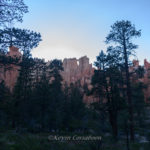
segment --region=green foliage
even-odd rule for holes
[[[84,129],[83,124],[86,111],[85,104],[84,105],[82,95],[79,89],[76,85],[71,85],[71,86],[65,94],[66,94],[66,97],[64,105],[64,112],[65,110],[64,119],[64,129],[66,129],[70,131],[78,130],[82,130]]]
[[[40,33],[38,33],[28,30],[24,29],[12,28],[8,28],[4,29],[1,29],[0,32],[0,47],[1,51],[5,51],[8,47],[13,45],[14,46],[15,46],[24,52],[30,51],[32,49],[38,46],[39,42],[41,41],[41,37]]]
[[[136,122],[136,126],[138,127],[142,127],[144,125],[145,115],[145,104],[146,106],[144,99],[144,94],[143,90],[144,88],[144,84],[140,82],[138,83],[133,84],[133,88],[132,86],[133,91],[132,93],[133,101],[134,113]]]
[[[12,125],[14,128],[17,124],[24,125],[22,124],[27,124],[29,115],[29,104],[32,92],[32,70],[34,63],[32,58],[30,58],[30,55],[26,54],[26,55],[24,54],[22,58],[22,62],[20,64],[21,69],[20,70],[18,79],[13,92],[13,99],[11,104],[12,108],[11,107],[12,113]]]
[[[15,65],[19,63],[19,59],[17,58],[13,58],[9,56],[9,57],[3,54],[0,54],[0,68],[6,65],[12,64],[16,64]]]
[[[0,126],[1,130],[4,130],[9,126],[7,122],[9,120],[8,113],[9,115],[9,111],[10,107],[9,109],[9,104],[11,100],[11,94],[9,90],[5,85],[4,81],[1,81],[0,84]]]
[[[135,74],[136,73],[138,79],[143,78],[144,77],[144,73],[145,73],[144,67],[140,66],[135,70]]]
[[[97,111],[103,113],[105,112],[107,114],[109,122],[112,128],[112,132],[115,137],[117,137],[118,133],[118,115],[121,110],[124,109],[124,98],[120,95],[123,95],[122,91],[123,91],[122,79],[120,67],[117,66],[114,61],[113,56],[107,55],[106,55],[102,50],[97,58],[97,60],[95,63],[97,70],[95,70],[92,80],[93,90],[92,88],[92,93],[99,98],[99,102],[95,105],[93,105]],[[109,63],[112,62],[114,63]]]
[[[107,52],[108,52],[110,56],[114,56],[115,53],[115,57],[119,58],[119,62],[116,64],[119,64],[123,69],[125,73],[124,80],[124,82],[126,86],[126,97],[128,104],[130,130],[130,138],[133,142],[134,140],[134,122],[133,107],[132,102],[133,104],[132,95],[132,91],[130,78],[129,67],[130,56],[134,55],[134,48],[135,50],[138,46],[132,43],[132,39],[141,36],[141,32],[140,30],[136,30],[135,26],[129,21],[127,21],[121,20],[123,21],[118,21],[114,23],[111,27],[111,28],[110,32],[106,38],[106,42],[107,44],[112,43],[115,45],[109,47]]]
[[[28,7],[25,5],[23,0],[1,0],[0,3],[0,26],[7,26],[8,23],[12,23],[13,21],[17,21],[22,22],[22,20],[24,13],[27,13],[28,11]]]
[[[114,42],[114,43],[118,44],[119,47],[117,47],[121,49],[118,49],[118,51],[123,49],[121,48],[123,47],[119,46],[120,45],[123,45],[124,43],[124,39],[126,42],[126,47],[129,51],[130,50],[137,48],[137,46],[131,43],[132,38],[137,37],[139,37],[141,34],[141,30],[136,30],[135,26],[131,24],[131,22],[130,21],[126,21],[122,20],[123,21],[118,21],[114,23],[111,27],[111,28],[110,32],[106,38],[106,43]],[[132,53],[127,53],[130,54]]]

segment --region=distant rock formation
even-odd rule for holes
[[[144,69],[144,77],[140,79],[137,80],[141,82],[147,87],[144,89],[144,91],[145,102],[150,102],[150,64],[145,58],[144,63],[144,67],[143,65]],[[131,72],[137,69],[140,65],[139,66],[139,61],[137,60],[133,60],[133,65],[134,66],[130,67],[130,72]],[[135,79],[133,79],[135,83],[136,78],[132,77]]]
[[[3,80],[5,81],[5,85],[11,90],[9,91],[12,91],[14,87],[17,80],[17,78],[19,74],[19,72],[20,66],[16,64],[1,64],[0,67],[0,81]],[[22,55],[19,51],[19,49],[13,46],[9,48],[9,51],[6,56],[9,57],[16,59],[22,60],[21,59]]]
[[[8,51],[7,56],[9,56],[13,58],[21,58],[22,56],[22,55],[19,50],[20,49],[13,46],[12,46],[10,47],[9,48],[9,53]]]
[[[92,64],[89,64],[89,58],[87,56],[83,56],[85,57],[82,57],[77,60],[76,58],[64,59],[63,61],[63,65],[64,71],[62,72],[62,76],[64,80],[64,82],[66,82],[69,86],[71,83],[75,83],[79,81],[81,85],[81,86],[85,86],[83,85],[86,84],[90,86],[91,80],[91,78],[94,72],[94,67],[93,69]]]
[[[147,87],[144,92],[145,97],[145,101],[148,101],[146,102],[150,101],[150,64],[145,58],[144,62],[144,66],[145,72],[143,82]]]
[[[91,79],[94,73],[94,67],[93,69],[92,64],[89,63],[89,58],[86,56],[84,56],[78,59],[74,58],[64,59],[63,61],[63,65],[64,71],[60,74],[62,75],[64,84],[67,83],[67,85],[70,85],[71,83],[76,84],[74,83],[79,83],[80,85],[79,89],[80,88],[83,89],[85,85],[87,86],[88,90],[91,90],[92,86],[91,83]],[[96,101],[96,98],[93,96],[87,96],[85,92],[83,98],[83,99],[85,103],[90,103]]]
[[[61,74],[63,78],[63,85],[67,84],[69,86],[71,83],[76,84],[74,83],[79,83],[80,87],[78,88],[84,89],[85,84],[86,85],[88,90],[90,90],[92,87],[91,83],[91,79],[94,73],[94,67],[93,69],[92,64],[89,63],[89,58],[86,56],[85,56],[78,59],[74,58],[64,59],[63,61],[63,65],[64,71],[61,72]],[[4,80],[6,85],[10,90],[11,91],[13,91],[13,89],[17,80],[19,73],[20,66],[16,64],[8,64],[4,65],[0,63],[0,81]],[[144,69],[145,71],[144,76],[140,81],[144,83],[147,87],[144,91],[145,99],[145,100],[147,103],[150,99],[150,64],[145,58],[144,63]],[[6,56],[14,58],[18,58],[21,62],[22,55],[19,51],[19,49],[15,47],[12,46]],[[96,101],[98,100],[92,96],[86,96],[86,94],[84,94],[84,100],[86,103],[90,103]],[[138,60],[133,60],[133,66],[130,67],[130,71],[132,71],[136,69],[140,66]]]

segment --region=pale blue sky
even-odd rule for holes
[[[137,29],[142,29],[142,37],[135,41],[139,46],[139,48],[137,51],[137,55],[141,62],[146,58],[150,61],[150,0],[25,0],[25,2],[29,7],[29,13],[24,16],[24,22],[21,24],[17,24],[18,27],[30,29],[41,33],[43,41],[40,43],[39,47],[33,50],[33,56],[43,58],[50,60],[56,58],[62,59],[66,57],[80,57],[86,55],[90,58],[91,62],[93,62],[101,49],[106,50],[106,46],[104,42],[106,37],[110,30],[110,27],[115,21],[124,19],[129,20],[136,25]]]

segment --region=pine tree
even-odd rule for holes
[[[93,84],[92,94],[93,94],[99,98],[99,102],[95,105],[98,110],[102,112],[108,113],[109,118],[108,119],[110,124],[112,128],[112,132],[115,138],[117,138],[118,132],[118,115],[122,108],[123,109],[124,109],[124,105],[123,90],[122,71],[120,67],[117,63],[116,65],[116,60],[115,55],[111,56],[110,54],[108,55],[104,54],[104,53],[102,50],[97,58],[97,62],[96,60],[95,64],[97,68],[98,69],[96,69],[92,78],[92,86]]]
[[[112,53],[118,53],[118,56],[123,59],[122,60],[125,70],[125,74],[126,88],[127,97],[129,114],[130,126],[130,137],[133,142],[134,140],[134,133],[133,108],[132,95],[130,78],[129,67],[129,60],[131,55],[133,54],[135,48],[136,50],[137,46],[138,45],[133,44],[131,40],[132,39],[135,37],[139,37],[141,35],[141,31],[136,29],[134,25],[132,25],[130,21],[126,21],[122,20],[124,21],[118,21],[111,26],[111,30],[107,37],[106,38],[106,43],[111,43],[111,42],[115,44],[116,46],[115,48],[111,49]]]
[[[1,81],[0,84],[0,125],[2,129],[3,127],[3,129],[7,127],[9,127],[9,123],[8,123],[10,120],[10,101],[12,100],[11,98],[11,94],[9,90],[5,85],[4,81]]]
[[[22,51],[28,53],[28,51],[30,51],[34,48],[38,46],[39,42],[41,41],[41,37],[40,33],[38,33],[28,30],[24,29],[12,28],[4,28],[6,29],[1,29],[0,32],[0,47],[1,51],[5,51],[4,52],[9,48],[7,47],[14,46],[18,48]]]
[[[22,22],[22,20],[24,13],[27,13],[28,11],[28,7],[25,5],[23,0],[1,0],[0,3],[0,26],[4,26],[4,27],[8,25],[10,23],[14,23],[12,22],[17,21]]]
[[[83,102],[83,95],[80,90],[78,84],[71,84],[69,88],[68,89],[68,93],[67,91],[66,96],[64,108],[65,113],[64,120],[64,128],[65,128],[72,132],[76,130],[81,130],[82,132],[85,128],[89,128],[84,126],[84,121],[85,121],[84,119],[86,115],[86,110],[87,112],[85,104]]]
[[[33,78],[32,74],[32,70],[34,65],[34,62],[30,54],[29,53],[25,54],[24,52],[20,65],[19,78],[18,76],[17,82],[14,88],[13,94],[12,109],[13,112],[11,113],[13,114],[12,119],[13,117],[12,124],[13,128],[16,127],[16,122],[20,125],[22,125],[27,124],[29,115],[28,112],[28,107],[32,91],[33,84],[32,80]]]
[[[61,129],[63,125],[62,126],[63,118],[64,114],[63,113],[64,95],[62,89],[62,77],[60,73],[63,70],[62,61],[55,59],[52,62],[51,60],[49,67],[48,65],[50,80],[50,106],[49,110],[51,115],[50,116],[50,128],[55,130],[60,129]]]

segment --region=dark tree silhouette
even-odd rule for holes
[[[134,140],[134,130],[133,113],[132,95],[131,88],[130,78],[129,67],[129,59],[132,54],[133,54],[135,48],[136,50],[137,46],[138,45],[133,44],[131,40],[136,37],[138,37],[141,35],[141,31],[136,29],[134,25],[132,25],[130,21],[126,21],[122,20],[124,21],[118,21],[111,26],[111,28],[110,32],[106,38],[106,43],[110,43],[112,42],[116,45],[115,49],[111,49],[114,51],[118,51],[117,52],[124,62],[123,64],[124,64],[126,76],[126,77],[127,95],[129,111],[130,129],[130,137],[133,142]]]
[[[17,47],[24,52],[30,51],[33,48],[37,47],[40,41],[41,41],[41,37],[40,33],[38,33],[28,30],[24,29],[12,28],[7,28],[3,30],[0,30],[0,43],[1,51],[6,51],[9,46],[13,46],[12,45]]]
[[[28,11],[28,7],[25,5],[23,0],[0,0],[0,26],[7,26],[7,23],[12,23],[13,21],[17,21],[22,22],[22,20],[24,13],[27,13]]]
[[[121,78],[121,71],[120,71],[118,66],[116,66],[114,62],[113,63],[114,58],[107,55],[102,51],[101,51],[99,55],[98,57],[97,55],[97,61],[95,62],[95,66],[97,67],[92,78],[92,84],[93,86],[92,93],[99,98],[99,102],[97,103],[96,107],[98,107],[99,111],[104,111],[102,112],[108,113],[108,119],[110,124],[112,128],[112,132],[114,137],[117,138],[118,134],[118,125],[117,120],[119,111],[122,109],[123,105],[123,99],[121,96],[121,83],[122,85]]]

